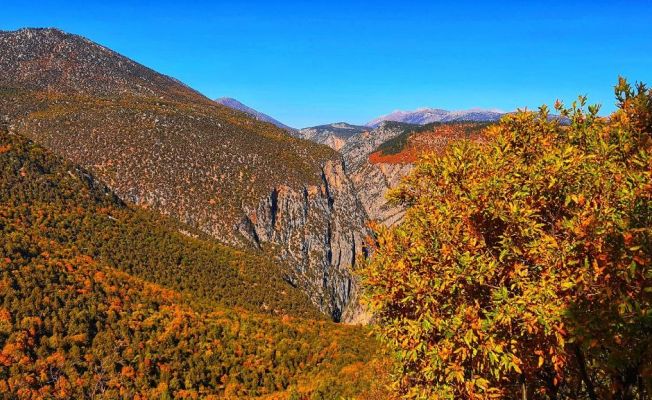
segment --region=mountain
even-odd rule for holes
[[[151,211],[126,204],[105,185],[83,168],[54,156],[49,152],[17,135],[10,135],[0,129],[0,202],[11,210],[17,218],[28,220],[38,213],[43,222],[51,221],[48,226],[42,226],[40,234],[50,237],[67,246],[83,249],[84,254],[102,261],[106,265],[184,293],[192,294],[193,300],[209,306],[240,307],[254,312],[281,315],[287,314],[315,319],[324,318],[312,304],[307,296],[285,281],[282,266],[271,262],[260,252],[239,250],[222,245],[201,232]]]
[[[72,95],[116,96],[120,95],[150,98],[184,100],[209,102],[204,96],[174,79],[158,73],[118,54],[107,48],[80,36],[68,34],[56,29],[23,29],[16,31],[0,31],[0,47],[3,51],[0,55],[0,84],[6,88],[13,88],[26,90],[64,93]]]
[[[247,106],[244,104],[233,98],[225,97],[214,100],[218,103],[233,109],[244,112],[252,116],[257,120],[267,122],[272,124],[280,128],[292,132],[296,130],[290,127],[267,115]]]
[[[422,125],[435,122],[470,121],[479,122],[491,122],[498,121],[504,113],[497,110],[490,110],[476,109],[453,111],[449,111],[441,109],[427,108],[422,108],[414,111],[395,111],[391,113],[375,119],[366,124],[367,126],[376,127],[383,121],[391,121]]]
[[[279,278],[277,268],[263,257],[224,247],[208,237],[153,212],[127,204],[86,170],[15,134],[9,134],[0,123],[0,299],[0,390],[5,398],[106,398],[372,398],[380,371],[376,356],[376,345],[365,327],[335,324],[320,316],[307,297]]]
[[[364,252],[364,238],[369,234],[366,214],[346,173],[341,156],[332,149],[290,136],[286,131],[214,102],[177,81],[154,71],[84,38],[53,29],[24,29],[0,34],[0,119],[8,122],[10,133],[23,135],[87,169],[126,202],[154,210],[235,247],[262,251],[285,266],[285,279],[301,289],[319,309],[337,320],[343,318],[356,287],[351,270],[355,265],[356,256]]]
[[[362,205],[370,218],[387,226],[394,225],[402,219],[404,214],[404,208],[386,199],[388,191],[398,186],[403,178],[412,170],[414,163],[420,155],[429,152],[439,152],[452,141],[464,140],[484,141],[483,131],[490,124],[483,122],[437,122],[424,125],[419,125],[388,121],[383,121],[375,128],[350,138],[340,151],[344,157],[347,171],[355,187]]]
[[[335,150],[339,150],[343,147],[347,140],[356,135],[369,130],[369,128],[365,126],[359,126],[353,125],[343,122],[335,123],[300,129],[299,131],[295,133],[295,136],[304,139],[310,140],[314,142],[327,145]]]

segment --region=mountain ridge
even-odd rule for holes
[[[282,129],[292,132],[296,131],[296,129],[284,124],[272,117],[248,106],[238,100],[234,98],[228,97],[222,97],[214,100],[217,103],[229,107],[236,110],[244,112],[252,116],[258,120],[270,123]]]
[[[0,77],[0,84],[5,85],[9,83],[34,90],[52,90],[69,93],[103,95],[119,95],[154,96],[187,100],[209,103],[210,99],[176,79],[159,73],[108,48],[79,35],[68,33],[56,28],[23,28],[15,31],[0,31],[0,45],[11,50],[15,55],[13,61],[6,56],[0,58],[0,67],[4,73]],[[86,68],[75,68],[82,64]],[[56,54],[51,53],[56,48]]]
[[[425,107],[410,111],[395,110],[391,113],[381,116],[368,122],[365,126],[376,127],[383,121],[389,121],[409,123],[421,125],[436,122],[452,122],[456,121],[477,122],[493,122],[499,120],[501,116],[506,113],[496,109],[488,109],[474,108],[466,110],[461,110],[451,111],[443,109]]]

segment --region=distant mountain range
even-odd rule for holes
[[[261,121],[270,123],[282,129],[290,131],[295,131],[295,129],[288,126],[268,115],[258,111],[248,106],[233,98],[227,97],[223,97],[215,100],[215,101],[220,104],[236,110],[241,111],[248,114],[258,120]]]
[[[391,113],[375,119],[365,124],[370,127],[376,127],[385,121],[391,121],[422,125],[435,122],[451,122],[458,121],[481,122],[491,122],[499,120],[505,113],[499,110],[474,109],[454,111],[432,108],[422,108],[412,111],[395,111]]]
[[[288,126],[268,115],[252,108],[233,98],[223,97],[215,100],[217,103],[248,114],[259,121],[268,122],[280,128],[293,132],[295,136],[320,143],[327,144],[332,148],[339,149],[348,138],[373,128],[379,127],[383,121],[399,122],[417,125],[424,125],[435,122],[492,122],[497,121],[506,113],[496,109],[482,109],[478,108],[466,110],[451,111],[434,108],[422,108],[412,111],[404,111],[398,110],[379,117],[363,125],[355,125],[344,122],[340,122],[304,128],[298,130]]]

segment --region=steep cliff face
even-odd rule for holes
[[[378,128],[363,132],[349,139],[341,151],[345,160],[347,171],[353,183],[360,201],[366,213],[370,219],[390,226],[401,220],[404,210],[400,205],[389,203],[386,198],[387,191],[397,186],[400,182],[401,178],[408,174],[411,169],[411,164],[374,164],[369,161],[369,156],[381,144],[402,134],[410,125],[392,122],[383,122]]]
[[[389,190],[397,187],[403,177],[404,177],[412,170],[412,164],[392,164],[388,163],[374,164],[366,161],[353,171],[350,177],[356,188],[360,202],[371,219],[387,226],[391,226],[400,221],[404,214],[404,209],[399,205],[388,201],[386,197]]]
[[[298,189],[283,185],[275,187],[254,209],[249,209],[238,226],[239,232],[249,240],[264,248],[271,245],[284,261],[293,267],[289,274],[290,283],[302,288],[323,311],[333,316],[334,320],[341,320],[344,312],[356,291],[352,270],[355,266],[357,255],[365,252],[364,239],[369,233],[365,226],[367,217],[362,206],[356,197],[353,184],[344,171],[344,162],[329,161],[322,167],[322,182],[318,185],[311,185]]]

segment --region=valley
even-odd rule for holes
[[[379,25],[367,8],[352,19],[348,7],[326,17],[310,3],[288,9],[219,4],[162,5],[129,26],[99,27],[113,10],[129,21],[132,9],[111,3],[83,21],[100,28],[79,30],[89,37],[56,28],[13,28],[0,31],[0,399],[119,399],[400,400],[521,398],[525,400],[645,400],[652,389],[652,89],[619,76],[613,91],[616,105],[606,112],[583,96],[530,110],[533,93],[547,85],[527,86],[528,67],[499,81],[499,72],[483,70],[506,45],[504,38],[482,50],[464,41],[449,49],[449,32],[440,31],[432,47],[424,34],[446,24],[449,15],[437,12],[437,24],[411,24],[394,5]],[[418,30],[419,35],[401,39],[400,27]],[[467,76],[457,73],[467,52]],[[464,106],[494,105],[517,111]],[[580,90],[587,80],[572,78]],[[427,103],[451,108],[415,107]]]
[[[339,321],[360,313],[359,305],[351,303],[357,289],[353,272],[357,258],[367,253],[365,239],[371,232],[367,225],[370,219],[396,223],[402,211],[386,203],[384,195],[409,171],[408,167],[391,162],[380,164],[368,161],[368,157],[383,143],[419,126],[385,121],[375,128],[340,123],[296,131],[232,99],[214,102],[175,80],[155,72],[84,38],[50,28],[1,33],[0,38],[0,64],[5,72],[1,78],[0,112],[12,133],[26,136],[87,169],[114,191],[123,201],[156,211],[213,237],[226,245],[246,251],[255,250],[269,254],[284,265],[284,278],[307,294],[318,309]]]
[[[27,356],[31,361],[19,370],[0,372],[0,386],[15,393],[122,396],[135,394],[189,396],[221,393],[226,396],[260,397],[270,393],[359,393],[375,391],[369,373],[381,367],[373,340],[365,337],[363,326],[337,326],[327,320],[366,324],[370,317],[361,305],[356,273],[357,263],[368,255],[369,223],[376,220],[391,226],[401,219],[402,208],[387,203],[384,195],[410,171],[410,164],[374,161],[374,153],[420,126],[394,122],[368,127],[341,123],[295,130],[230,98],[214,102],[172,78],[166,77],[84,38],[51,29],[30,29],[0,33],[0,101],[3,238],[3,298],[12,305],[2,308],[4,323],[2,361],[6,367]],[[279,339],[302,350],[282,360],[301,369],[281,367],[273,353],[261,353],[257,341],[270,326],[279,335],[265,339],[270,347],[282,348]],[[105,345],[109,339],[120,342],[121,358],[144,354],[131,337],[147,342],[145,362],[112,361]],[[202,346],[201,359],[182,357],[178,351],[191,343]],[[64,293],[56,308],[65,313],[61,322],[53,320],[50,295]],[[213,358],[217,348],[234,350],[238,358]],[[74,311],[80,303],[97,311],[81,317]],[[30,302],[44,309],[39,319],[31,319]],[[77,325],[94,326],[94,334],[75,330]],[[167,383],[143,392],[150,380]],[[321,377],[314,384],[307,383],[312,370]],[[311,320],[311,330],[299,329],[303,319]],[[26,293],[37,288],[42,291],[37,300]],[[128,337],[113,330],[131,327]],[[137,378],[132,384],[115,376]],[[190,361],[201,369],[177,363]],[[221,369],[219,375],[202,368]],[[91,372],[103,367],[102,377]],[[162,338],[173,336],[175,345]],[[83,295],[74,301],[73,292]]]

